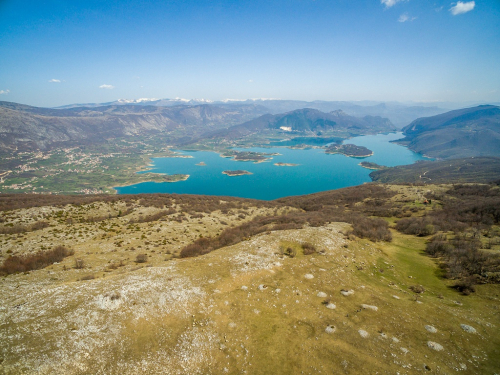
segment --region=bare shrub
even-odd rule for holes
[[[408,287],[410,288],[409,289],[415,293],[420,294],[424,292],[425,292],[425,288],[421,285],[412,285]]]
[[[39,230],[49,227],[51,225],[46,221],[38,221],[36,222],[30,226],[30,230],[32,231]]]
[[[19,224],[13,224],[11,225],[7,224],[7,225],[0,227],[0,234],[16,234],[23,233],[29,231],[29,227]]]
[[[81,269],[85,268],[85,263],[83,259],[79,258],[75,258],[74,268],[77,269]]]
[[[443,256],[450,251],[452,246],[448,243],[446,235],[440,234],[433,237],[429,241],[426,246],[426,253],[433,257],[438,257]]]
[[[296,255],[296,251],[295,249],[291,247],[287,247],[284,251],[284,255],[289,256],[287,257],[294,258]]]
[[[122,260],[121,259],[119,263],[115,262],[110,263],[107,267],[109,270],[115,270],[120,267],[124,266],[124,264]]]
[[[469,295],[474,292],[475,292],[474,279],[470,277],[468,277],[456,283],[454,287],[463,294],[465,295]]]
[[[131,219],[129,220],[129,224],[151,222],[159,220],[165,216],[176,212],[177,211],[170,209],[172,210],[164,210],[157,212],[159,213],[149,215],[135,219]]]
[[[411,217],[407,218],[400,219],[396,224],[396,229],[400,232],[407,234],[415,235],[420,236],[427,236],[435,233],[435,228],[430,219],[426,217],[422,218],[423,217],[414,218],[416,217]]]
[[[204,251],[203,247],[198,244],[199,243],[195,243],[186,246],[181,250],[180,255],[181,258],[194,257],[201,255],[202,255],[203,251]]]
[[[388,223],[384,220],[379,218],[375,218],[359,217],[353,223],[353,234],[359,237],[363,238],[367,238],[374,242],[379,241],[388,241],[388,242],[392,240],[392,235],[389,229]]]
[[[79,279],[82,281],[91,280],[95,279],[95,275],[91,274],[92,275],[87,275],[82,277],[82,278]]]
[[[44,268],[54,263],[62,261],[67,256],[73,255],[73,251],[63,246],[55,246],[52,250],[46,251],[40,251],[36,253],[22,256],[10,256],[5,260],[0,268],[0,274],[6,275],[40,269]]]
[[[147,254],[138,254],[136,257],[136,258],[135,262],[138,263],[143,263],[147,262],[148,259]]]
[[[310,255],[316,253],[317,251],[315,247],[315,246],[308,242],[304,243],[301,246],[303,250],[303,254],[306,255]]]

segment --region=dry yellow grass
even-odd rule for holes
[[[74,259],[70,258],[45,269],[0,279],[0,374],[194,374],[397,373],[404,374],[429,373],[496,373],[500,367],[499,306],[499,285],[479,286],[476,294],[465,297],[453,290],[440,278],[434,261],[422,254],[424,239],[393,233],[395,239],[390,244],[357,239],[348,241],[344,234],[350,229],[347,224],[333,223],[323,227],[262,233],[236,245],[220,249],[201,257],[184,259],[172,257],[182,244],[201,236],[213,235],[229,225],[243,222],[236,213],[225,215],[218,212],[180,223],[173,220],[127,225],[133,215],[155,213],[155,209],[138,207],[131,216],[114,218],[103,223],[66,225],[54,221],[51,227],[21,236],[1,237],[14,253],[36,251],[37,246],[72,242],[77,256],[87,264],[84,269],[73,269]],[[81,215],[94,215],[121,207],[96,206],[80,210]],[[270,214],[271,209],[246,207],[247,220],[258,214]],[[304,256],[299,245],[305,242],[313,244],[320,253]],[[293,258],[281,255],[280,247],[294,247],[298,254]],[[422,285],[426,291],[418,296],[408,288],[414,284]],[[33,214],[32,209],[11,214],[20,220]],[[149,254],[147,263],[135,264],[135,257],[141,253]],[[461,324],[474,327],[475,333],[466,332]],[[84,281],[79,280],[90,273],[95,279]],[[341,290],[353,290],[352,294],[343,296]],[[122,261],[124,266],[109,267]]]

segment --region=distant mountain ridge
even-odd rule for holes
[[[340,109],[352,116],[361,117],[369,115],[389,118],[396,127],[401,128],[419,117],[431,116],[446,112],[448,110],[432,105],[410,104],[404,104],[396,102],[380,102],[364,101],[360,102],[338,101],[323,101],[319,100],[313,101],[291,100],[287,100],[268,98],[244,99],[245,100],[233,99],[226,99],[218,101],[214,101],[207,99],[190,99],[178,98],[170,99],[140,98],[138,99],[121,99],[112,102],[100,103],[72,104],[55,108],[58,109],[66,109],[78,107],[86,107],[91,108],[114,105],[156,106],[165,107],[184,105],[187,106],[192,106],[204,104],[226,108],[241,108],[245,106],[261,106],[266,108],[266,112],[272,114],[279,114],[305,108],[317,109],[323,112],[328,112]]]
[[[475,156],[500,156],[500,107],[491,105],[484,105],[475,107],[456,110],[435,116],[417,119],[403,129],[405,138],[397,142],[408,146],[412,150],[432,157],[443,158],[455,158]]]
[[[190,106],[164,107],[127,105],[96,107],[92,108],[82,107],[63,109],[39,108],[10,102],[0,102],[0,149],[45,150],[59,145],[72,144],[82,142],[101,142],[107,139],[125,136],[154,134],[169,132],[180,129],[183,133],[192,136],[236,124],[266,113],[266,109],[258,106],[229,109],[206,105]]]
[[[255,133],[262,132],[268,130],[280,130],[293,133],[321,132],[330,130],[343,131],[352,134],[373,134],[383,132],[388,132],[396,130],[395,126],[387,119],[376,116],[367,116],[360,118],[350,116],[340,110],[333,111],[329,113],[325,113],[315,109],[305,108],[281,114],[275,115],[267,114],[239,125],[236,125],[229,128],[213,132],[205,135],[205,138],[213,138],[236,139]]]

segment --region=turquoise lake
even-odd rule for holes
[[[390,133],[351,138],[345,142],[367,147],[375,153],[369,158],[352,158],[341,155],[333,155],[325,154],[324,149],[295,150],[282,147],[235,149],[240,150],[281,154],[264,163],[243,162],[221,157],[217,153],[200,151],[180,151],[181,154],[194,156],[190,158],[153,158],[150,172],[172,174],[190,174],[188,180],[172,183],[161,183],[149,182],[123,187],[115,187],[119,194],[162,193],[195,194],[239,197],[270,200],[286,196],[307,194],[362,184],[371,180],[368,174],[372,171],[357,165],[362,161],[368,161],[387,166],[406,165],[425,158],[421,155],[413,152],[405,147],[389,142],[403,137],[401,133]],[[254,174],[232,177],[222,174],[223,170],[241,170],[248,170]],[[300,164],[292,167],[274,166],[277,162]],[[207,166],[196,166],[203,161]]]

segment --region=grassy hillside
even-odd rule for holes
[[[455,212],[450,202],[468,200],[473,195],[484,197],[471,203],[496,200],[498,188],[485,185],[471,188],[446,185],[416,186],[380,186],[374,184],[270,202],[231,198],[166,195],[70,197],[13,195],[0,198],[1,254],[4,266],[8,257],[40,255],[61,244],[70,250],[60,261],[41,269],[5,275],[0,281],[0,372],[8,374],[31,373],[103,374],[338,373],[494,373],[500,367],[499,304],[499,284],[476,284],[474,293],[466,296],[451,287],[458,281],[444,278],[443,257],[434,259],[424,253],[430,236],[401,233],[395,229],[395,221],[429,217],[439,233],[440,218],[432,212]],[[478,238],[495,242],[487,251],[494,256],[500,252],[498,217],[490,223],[482,222]],[[202,256],[182,258],[182,250],[203,238],[223,246],[207,248]],[[477,226],[467,213],[478,209],[469,206],[462,216],[455,218],[463,233],[472,235]],[[368,239],[378,229],[390,231],[390,240]],[[338,221],[351,219],[353,225]]]

